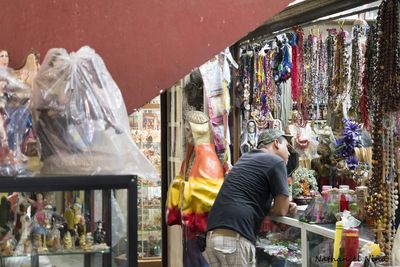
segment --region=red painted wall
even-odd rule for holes
[[[129,112],[141,106],[158,94],[160,90],[168,88],[185,75],[220,51],[229,46],[285,7],[292,0],[90,0],[15,0],[11,1],[2,1],[0,21],[1,32],[0,47],[9,51],[11,60],[10,67],[20,66],[26,53],[32,48],[39,51],[43,60],[48,49],[54,47],[63,47],[72,52],[84,45],[89,45],[101,55],[122,92]]]

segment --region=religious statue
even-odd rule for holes
[[[246,125],[246,128],[241,138],[241,144],[240,148],[242,154],[246,153],[257,147],[257,129],[256,122],[253,120],[249,120]]]
[[[97,227],[93,235],[95,245],[96,244],[101,244],[105,243],[106,232],[105,231],[103,228],[103,222],[99,220],[97,223]]]

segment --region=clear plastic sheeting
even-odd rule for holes
[[[31,91],[24,83],[13,76],[11,69],[0,67],[0,176],[8,176],[27,175],[27,158],[21,151],[21,146],[23,145],[27,131],[27,126],[30,113],[29,112],[28,107],[31,96]]]
[[[32,109],[35,126],[40,145],[40,156],[43,163],[42,174],[135,174],[148,178],[157,178],[158,174],[147,158],[138,149],[131,138],[126,108],[120,90],[112,78],[100,56],[90,47],[84,46],[76,52],[68,54],[65,49],[56,48],[49,50],[34,82],[32,104]]]

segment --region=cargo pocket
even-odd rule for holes
[[[227,240],[228,238],[226,237],[220,237],[222,242],[216,242],[217,244],[214,243],[214,245],[213,247],[215,251],[220,252],[224,254],[231,254],[236,252],[237,251],[238,241],[237,242],[236,238],[230,238],[229,236],[229,241]]]

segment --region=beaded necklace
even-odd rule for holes
[[[297,44],[297,38],[296,34],[293,33],[294,39],[292,47],[292,70],[291,74],[292,82],[292,99],[293,101],[297,101],[299,98],[299,82],[298,63],[298,53],[299,47]]]
[[[320,111],[319,112],[320,106],[321,103],[323,107],[326,107],[328,94],[327,96],[327,86],[325,85],[327,62],[326,64],[327,57],[327,53],[325,44],[322,39],[322,35],[320,34],[318,42],[317,52],[318,54],[318,76],[317,97],[317,107],[316,118],[318,121],[319,117],[318,118],[319,114],[324,112]]]
[[[373,115],[374,108],[375,102],[374,100],[375,96],[375,89],[374,85],[375,79],[375,69],[377,57],[377,28],[375,24],[371,24],[368,31],[366,48],[365,57],[365,62],[364,75],[362,84],[363,88],[360,103],[361,119],[365,127],[369,128],[370,125],[369,114]]]
[[[335,102],[336,98],[335,97],[333,84],[335,69],[335,65],[334,56],[335,52],[336,34],[336,29],[328,29],[328,36],[326,39],[326,63],[327,61],[326,68],[326,86],[328,106],[328,110],[330,111],[334,110],[335,106]]]
[[[314,35],[310,34],[307,39],[304,45],[304,52],[305,74],[305,79],[304,94],[308,101],[312,105],[312,109],[313,109],[315,102],[316,91],[318,80],[317,74],[318,58],[316,53],[317,47],[316,37]]]
[[[377,77],[379,81],[377,89],[377,93],[385,111],[400,111],[400,82],[398,77],[400,77],[399,46],[400,39],[399,38],[399,18],[398,14],[399,4],[398,0],[384,0],[381,4],[377,21],[379,30],[378,39],[378,55],[379,53],[378,61],[379,71],[384,75],[378,75]]]
[[[385,152],[384,159],[384,176],[386,179],[386,188],[388,193],[383,195],[385,198],[384,209],[386,212],[384,214],[384,226],[386,230],[384,235],[385,239],[385,249],[389,254],[391,251],[391,247],[393,243],[393,239],[396,232],[395,223],[395,212],[397,208],[398,204],[398,179],[396,174],[396,170],[394,138],[395,131],[396,125],[396,113],[389,113],[383,120],[384,129],[384,133],[383,150]]]
[[[304,46],[304,34],[303,29],[299,27],[295,29],[297,39],[298,55],[298,77],[299,97],[297,101],[297,108],[298,112],[296,113],[295,122],[299,127],[305,127],[307,122],[307,98],[305,94],[305,69]]]
[[[266,57],[266,69],[267,89],[266,95],[267,101],[267,105],[271,113],[275,113],[277,105],[276,96],[277,88],[276,90],[276,85],[273,79],[273,70],[272,68],[273,62],[272,62],[276,52],[275,50],[271,50],[267,52]]]
[[[398,78],[399,71],[398,52],[399,48],[398,17],[398,12],[399,4],[397,0],[383,0],[379,8],[377,21],[378,35],[377,49],[378,53],[376,64],[374,68],[373,83],[371,90],[374,94],[374,98],[372,98],[373,118],[373,128],[372,132],[373,142],[373,174],[369,181],[369,188],[371,195],[368,210],[371,215],[375,215],[374,227],[376,232],[375,238],[386,255],[390,256],[391,250],[391,243],[393,239],[393,214],[398,202],[397,177],[392,170],[394,161],[395,152],[393,139],[394,129],[393,116],[387,111],[395,111],[399,109],[398,104],[400,99],[398,87],[399,83]]]
[[[346,95],[348,92],[349,66],[349,61],[348,48],[349,46],[348,33],[342,29],[337,35],[336,38],[335,67],[335,71],[333,83],[333,88],[334,90],[333,95],[342,99],[337,99],[342,103]]]
[[[358,120],[359,108],[360,103],[359,100],[361,93],[361,77],[362,69],[361,71],[362,65],[362,58],[360,50],[360,45],[361,29],[359,25],[355,25],[353,28],[352,51],[351,68],[350,97],[351,95],[351,116],[356,120]]]

